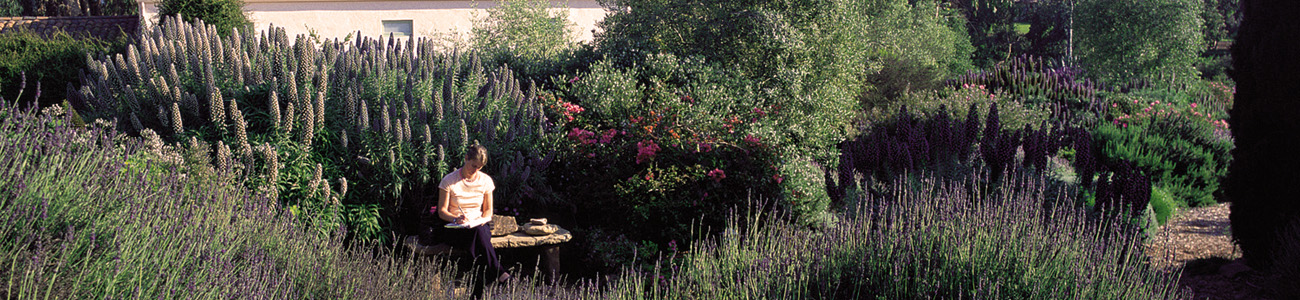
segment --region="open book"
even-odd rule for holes
[[[486,218],[478,218],[471,220],[467,221],[463,224],[451,223],[446,224],[444,227],[449,228],[474,228],[487,223],[493,219],[488,217]]]

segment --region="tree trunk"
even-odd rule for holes
[[[1237,83],[1235,103],[1230,112],[1230,123],[1236,146],[1225,187],[1227,199],[1233,203],[1230,219],[1234,238],[1241,247],[1245,258],[1252,267],[1262,270],[1273,266],[1279,245],[1277,236],[1287,220],[1300,216],[1300,115],[1300,51],[1296,37],[1300,36],[1300,22],[1295,21],[1295,16],[1300,16],[1300,0],[1242,0],[1241,5],[1244,16],[1237,41],[1232,50],[1234,70],[1231,75]]]

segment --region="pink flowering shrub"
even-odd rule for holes
[[[725,172],[723,170],[714,168],[716,169],[713,170],[708,172],[707,176],[714,180],[716,182],[720,182],[721,180],[726,178]]]
[[[692,222],[698,227],[722,228],[724,218],[733,207],[746,205],[748,199],[781,197],[781,187],[789,182],[782,173],[776,150],[783,140],[772,128],[793,114],[780,103],[762,103],[751,97],[739,97],[722,93],[732,91],[686,86],[664,82],[651,84],[660,88],[648,89],[625,85],[636,80],[607,73],[596,73],[585,76],[557,94],[568,102],[559,102],[548,112],[556,116],[552,121],[568,134],[560,142],[561,156],[547,177],[556,180],[551,186],[578,209],[575,214],[583,216],[575,226],[604,226],[621,223],[619,230],[643,242],[662,246],[673,240],[686,241],[692,238]]]
[[[654,143],[654,140],[642,140],[642,142],[637,142],[637,165],[639,165],[643,162],[649,162],[654,159],[655,152],[659,152],[659,145]]]
[[[1214,205],[1220,182],[1226,175],[1227,167],[1231,160],[1229,153],[1233,147],[1223,103],[1232,101],[1211,96],[1205,97],[1182,97],[1178,94],[1140,91],[1128,94],[1114,94],[1108,107],[1110,119],[1099,125],[1094,131],[1095,144],[1104,163],[1111,163],[1123,160],[1134,162],[1160,187],[1172,194],[1172,198],[1182,201],[1181,205],[1192,206]]]

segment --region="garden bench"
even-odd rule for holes
[[[560,245],[571,240],[572,233],[561,227],[552,234],[540,236],[528,235],[521,230],[502,236],[492,237],[491,242],[494,248],[499,249],[524,248],[535,248],[542,257],[540,268],[553,279],[557,277],[560,266]],[[414,253],[422,255],[429,255],[470,256],[466,249],[455,248],[443,243],[428,245],[422,244],[417,236],[407,236],[404,242],[405,246]]]

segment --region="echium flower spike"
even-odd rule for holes
[[[281,124],[281,114],[279,102],[278,98],[278,94],[275,90],[271,90],[268,96],[268,111],[271,117],[271,121],[272,130],[277,130],[283,127]]]
[[[320,191],[322,195],[322,198],[327,200],[330,205],[336,206],[340,206],[339,200],[333,193],[331,186],[327,180],[321,180],[320,182],[321,188],[320,186]]]
[[[268,179],[273,185],[278,182],[278,178],[280,166],[278,156],[275,149],[268,143],[264,143],[261,149],[262,154],[266,164]]]
[[[173,64],[169,64],[166,77],[167,81],[174,83],[179,86],[181,83],[179,74],[177,71],[176,66],[173,62]]]
[[[229,172],[232,165],[231,166],[232,161],[230,148],[222,141],[218,140],[217,149],[217,158],[216,156],[217,170],[220,172]]]
[[[422,146],[427,148],[432,146],[432,133],[431,128],[425,123],[422,127]]]
[[[387,167],[391,170],[392,170],[396,171],[397,161],[397,157],[396,152],[394,152],[392,148],[390,148],[386,151],[387,163]]]
[[[389,110],[390,112],[390,108],[387,102],[383,102],[380,108],[380,122],[378,131],[386,135],[391,133],[391,127],[392,125]]]
[[[195,136],[191,136],[188,141],[187,149],[192,153],[202,153],[205,157],[210,150],[199,143],[197,138]]]
[[[293,72],[289,72],[283,87],[287,94],[286,102],[293,106],[299,106],[302,101],[298,83]]]
[[[359,116],[358,125],[359,129],[369,129],[371,125],[369,115],[369,111],[367,103],[363,98],[360,103],[359,109]]]
[[[315,127],[316,119],[312,102],[310,101],[299,103],[301,106],[301,122],[302,128],[299,132],[300,141],[305,145],[310,146],[315,132]]]
[[[446,151],[444,145],[440,144],[436,148],[436,160],[432,163],[435,164],[429,167],[433,169],[434,174],[443,174],[443,168],[446,157]]]
[[[337,197],[341,199],[346,197],[348,190],[348,180],[344,177],[340,177],[338,181],[338,182],[340,189],[338,194]]]
[[[223,127],[224,123],[225,113],[223,107],[225,106],[223,97],[221,93],[218,89],[212,88],[209,96],[210,102],[209,111],[212,123],[220,128]]]
[[[320,190],[320,183],[322,183],[322,165],[318,163],[315,166],[313,170],[313,176],[309,183],[308,191],[310,191],[310,197],[315,197]]]
[[[130,115],[130,121],[135,131],[139,132],[143,130],[144,128],[137,116],[133,111]]]
[[[467,126],[465,120],[462,118],[458,118],[459,124],[459,132],[460,134],[459,147],[456,153],[462,153],[468,149],[469,143],[469,139]]]
[[[236,141],[238,150],[240,154],[245,155],[251,153],[251,149],[249,145],[247,133],[246,123],[244,118],[242,112],[237,105],[238,101],[231,100],[230,103],[229,113],[232,124],[234,127]]]
[[[295,128],[295,123],[297,116],[296,105],[292,102],[286,102],[284,115],[281,118],[281,124],[283,128],[283,133],[288,134],[292,133]]]
[[[410,142],[412,135],[410,126],[411,112],[409,102],[403,101],[402,106],[402,118],[401,123],[403,134],[403,140]]]
[[[343,148],[345,152],[347,148],[347,130],[343,130],[338,132],[338,142],[343,144]]]
[[[393,135],[397,143],[400,144],[407,142],[407,137],[409,134],[407,133],[402,125],[404,121],[400,119],[395,119],[392,127],[393,131]]]
[[[344,95],[345,100],[344,105],[344,115],[346,122],[355,122],[357,117],[357,94],[355,89],[351,88],[346,88]]]
[[[324,128],[325,118],[325,112],[326,90],[318,90],[316,94],[314,108],[315,108],[314,119],[315,124],[314,128]]]
[[[431,120],[428,121],[431,123],[440,123],[443,119],[444,115],[442,90],[438,89],[433,89],[433,94],[431,100],[433,106],[431,110],[433,114]]]
[[[183,125],[182,116],[179,104],[179,102],[174,101],[170,103],[170,119],[174,136],[182,133],[184,129]]]

